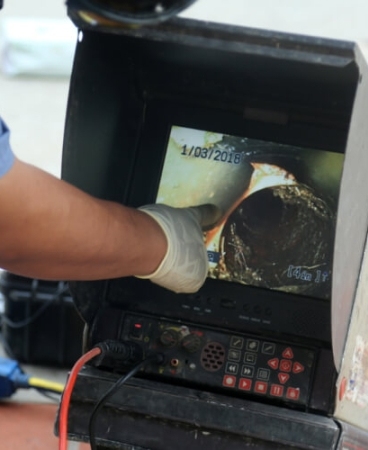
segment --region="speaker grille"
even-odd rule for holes
[[[225,359],[225,349],[223,345],[219,343],[215,342],[210,342],[202,349],[201,358],[201,364],[203,368],[207,371],[214,372],[220,369],[224,363]]]

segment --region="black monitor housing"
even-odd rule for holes
[[[249,441],[256,449],[337,448],[342,438],[341,426],[333,417],[338,364],[334,364],[331,319],[334,250],[341,182],[355,98],[362,70],[357,62],[355,44],[179,19],[156,26],[132,29],[119,26],[86,24],[76,13],[70,15],[80,29],[70,90],[63,156],[63,178],[93,195],[135,207],[159,201],[178,206],[213,202],[223,209],[222,225],[206,234],[211,270],[203,287],[193,295],[175,294],[145,280],[130,278],[71,284],[74,301],[86,323],[85,350],[107,339],[137,342],[146,352],[157,351],[165,354],[165,363],[159,367],[149,365],[129,382],[104,411],[100,421],[112,425],[109,436],[101,423],[98,437],[106,448],[143,448],[147,449],[196,448],[240,449]],[[71,436],[80,440],[87,438],[88,412],[101,394],[126,368],[109,361],[100,369],[88,367],[79,378],[71,411]],[[355,257],[357,267],[362,253]]]

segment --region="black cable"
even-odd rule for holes
[[[17,329],[28,326],[38,318],[56,300],[60,299],[60,296],[67,292],[68,288],[67,284],[62,281],[58,283],[57,289],[51,300],[46,302],[30,317],[22,321],[15,322],[8,318],[4,313],[0,315],[0,330],[3,324],[5,324],[10,327]],[[56,403],[60,402],[61,395],[51,390],[36,387],[32,388],[37,391],[41,395]],[[5,338],[4,333],[0,331],[0,342],[7,356],[12,359],[17,361],[17,356],[13,352],[9,344]],[[32,293],[32,297],[35,297],[38,284],[38,280],[33,280],[31,289]],[[20,371],[24,374],[26,373],[23,368],[19,364]]]
[[[147,357],[136,365],[126,374],[119,378],[116,382],[104,395],[97,403],[94,408],[91,414],[88,427],[89,435],[91,450],[98,450],[97,446],[95,433],[96,429],[96,422],[97,416],[99,412],[106,402],[118,391],[121,386],[125,383],[132,377],[143,367],[150,362],[157,362],[159,358],[159,354],[154,354]]]
[[[47,398],[56,403],[60,403],[61,394],[55,392],[47,389],[40,388],[34,387],[33,389],[35,390],[41,395]],[[3,347],[6,355],[11,359],[17,361],[17,358],[12,351],[3,334],[0,331],[0,343]],[[22,374],[25,374],[26,372],[18,362],[19,368]]]
[[[3,315],[0,316],[0,321],[11,328],[17,329],[25,327],[31,324],[40,316],[44,313],[44,312],[50,305],[55,298],[54,298],[49,302],[45,302],[33,315],[28,318],[24,320],[15,322],[8,318],[7,316]]]
[[[57,291],[50,300],[46,302],[31,316],[24,320],[15,322],[10,319],[4,314],[0,314],[0,327],[3,323],[11,328],[17,329],[25,327],[31,324],[49,308],[55,301],[60,299],[60,296],[64,294],[68,289],[67,285],[64,284],[64,282],[59,282]]]
[[[56,393],[53,391],[43,389],[39,388],[34,388],[38,393],[51,401],[57,404],[59,404],[61,399],[61,394]]]

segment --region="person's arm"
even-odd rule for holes
[[[155,271],[160,264],[165,255],[167,247],[166,237],[158,223],[146,213],[111,202],[99,200],[64,182],[30,165],[16,160],[11,170],[0,179],[0,267],[15,273],[35,278],[73,280],[88,280],[110,278],[133,275],[146,275]]]
[[[196,292],[204,282],[208,271],[207,253],[203,240],[202,228],[209,228],[217,222],[221,211],[212,204],[185,208],[173,208],[166,205],[147,205],[139,209],[129,208],[116,203],[97,199],[41,170],[15,159],[14,165],[0,180],[0,266],[14,273],[33,278],[65,280],[88,280],[114,278],[133,275],[148,278],[159,285],[176,292]]]

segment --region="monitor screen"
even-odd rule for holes
[[[183,207],[211,203],[219,207],[223,214],[216,226],[204,233],[209,261],[208,277],[258,287],[326,299],[330,298],[334,238],[339,188],[344,155],[331,151],[306,148],[292,145],[172,125],[169,137],[157,194],[156,202],[178,207]]]

